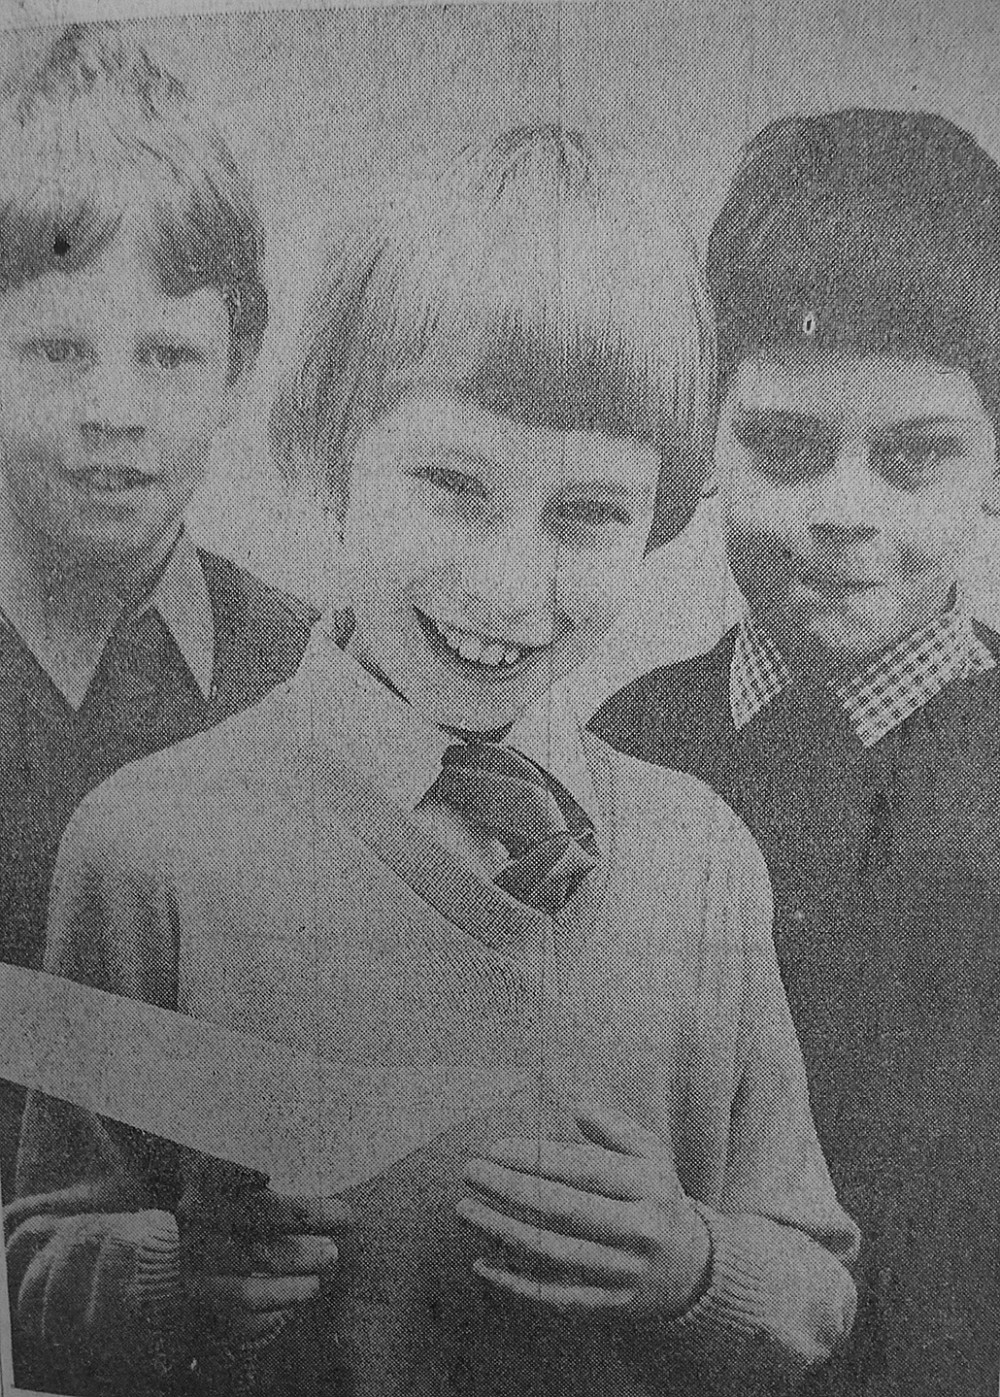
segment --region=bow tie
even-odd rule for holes
[[[494,882],[511,896],[552,916],[560,912],[598,861],[598,850],[592,823],[570,793],[546,771],[510,747],[479,741],[468,741],[449,746],[443,756],[441,773],[433,789],[435,797],[458,812],[467,822],[497,840],[507,850],[510,860]]]

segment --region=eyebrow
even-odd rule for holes
[[[636,505],[644,504],[655,496],[655,486],[647,483],[631,485],[618,481],[595,479],[597,480],[569,480],[562,483],[559,488],[559,493],[586,493],[602,496],[618,502]]]
[[[953,415],[937,414],[914,417],[875,426],[872,430],[876,433],[920,434],[947,431],[978,425],[980,420],[977,416],[958,414]],[[738,425],[741,420],[755,420],[766,419],[790,426],[834,426],[822,415],[802,412],[794,409],[772,407],[764,405],[739,405],[734,414],[734,423]]]
[[[787,426],[804,425],[822,425],[826,421],[821,415],[803,412],[792,409],[775,407],[767,405],[739,405],[734,414],[734,422],[757,420],[775,421]]]
[[[28,325],[11,325],[10,338],[18,341],[29,342],[41,340],[70,339],[86,339],[89,332],[87,328],[61,323],[50,325],[40,321]]]
[[[957,415],[940,415],[911,418],[888,425],[883,430],[888,433],[920,435],[959,430],[964,427],[979,425],[980,420],[974,416]]]

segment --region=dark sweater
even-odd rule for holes
[[[316,614],[303,603],[264,585],[228,560],[200,552],[215,626],[213,685],[206,700],[166,632],[157,688],[128,705],[108,690],[106,667],[102,664],[79,711],[72,709],[10,625],[0,620],[0,960],[36,968],[42,965],[49,886],[59,842],[74,810],[85,795],[123,765],[205,729],[259,701],[272,687],[296,672]],[[14,1156],[23,1092],[5,1083],[0,1084],[0,1191],[7,1200],[12,1194]]]
[[[766,856],[776,896],[775,936],[780,963],[809,1074],[815,1120],[841,1202],[862,1228],[861,1309],[849,1350],[813,1378],[808,1393],[873,1397],[996,1394],[1000,1359],[1000,904],[1000,724],[997,720],[1000,668],[952,684],[872,749],[864,749],[836,708],[817,709],[789,690],[737,734],[729,710],[729,669],[735,633],[730,633],[712,652],[643,677],[610,700],[593,720],[593,728],[616,748],[640,758],[693,773],[715,788],[747,823]],[[996,655],[1000,637],[977,625],[977,633]]]

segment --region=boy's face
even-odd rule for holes
[[[380,671],[423,715],[450,726],[485,732],[509,724],[535,699],[585,658],[606,632],[630,587],[636,585],[651,524],[660,460],[652,447],[591,432],[562,432],[526,426],[451,396],[408,396],[362,436],[354,456],[345,531],[356,625],[350,648],[367,667]]]
[[[766,626],[793,665],[835,672],[853,669],[944,609],[997,467],[994,431],[969,375],[926,360],[854,353],[805,345],[770,349],[755,361],[745,361],[729,379],[718,427],[716,463],[723,485],[724,520],[730,565],[755,619]]]
[[[73,273],[49,272],[0,296],[0,460],[12,509],[46,549],[69,564],[113,572],[156,567],[206,469],[211,439],[232,406],[228,319],[221,294],[207,287],[184,297],[169,297],[160,290],[132,231],[124,223],[111,244],[93,261]]]

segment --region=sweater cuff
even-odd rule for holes
[[[758,1216],[727,1216],[691,1200],[710,1233],[711,1255],[708,1287],[690,1308],[664,1324],[661,1333],[684,1353],[716,1351],[720,1361],[732,1360],[750,1344],[770,1369],[794,1378],[825,1359],[850,1331],[855,1311],[855,1288],[845,1268],[816,1241],[795,1229]]]
[[[157,1210],[139,1214],[145,1224],[135,1257],[134,1280],[134,1292],[136,1307],[145,1316],[158,1317],[172,1324],[181,1292],[178,1225],[173,1214]]]

